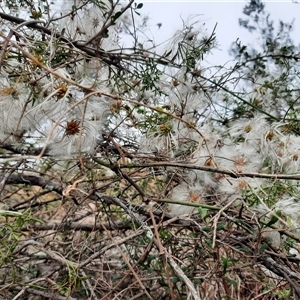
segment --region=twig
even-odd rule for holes
[[[1,69],[5,54],[8,44],[10,41],[12,37],[16,32],[19,29],[24,26],[28,26],[33,24],[42,23],[46,24],[46,22],[42,20],[31,20],[27,21],[23,20],[25,21],[23,22],[16,27],[12,29],[11,29],[2,46],[2,50],[0,56],[0,71]]]
[[[148,210],[150,215],[154,230],[154,232],[157,242],[159,250],[159,254],[162,255],[165,253],[164,248],[160,240],[160,238],[158,230],[156,223],[151,206],[149,204],[148,206]]]
[[[98,257],[100,256],[108,250],[116,246],[116,245],[120,245],[134,238],[143,234],[144,234],[145,231],[144,230],[140,230],[138,231],[137,231],[133,234],[129,236],[114,242],[114,245],[113,243],[104,247],[99,251],[90,256],[89,258],[84,261],[80,263],[79,268],[81,268],[89,264]]]
[[[146,288],[132,266],[127,257],[122,250],[118,244],[116,243],[111,234],[104,226],[103,229],[104,229],[111,240],[120,253],[123,259],[129,268],[131,272],[139,284],[142,289],[149,299],[153,299],[151,295],[148,292]]]
[[[161,256],[163,260],[164,266],[165,271],[168,284],[170,291],[170,293],[171,299],[175,299],[177,297],[174,295],[173,288],[170,278],[169,269],[166,256],[166,251],[163,246],[162,244],[158,230],[158,228],[155,220],[151,206],[152,205],[148,205],[148,210],[151,217],[152,222],[154,229],[156,246],[158,246],[159,253]]]
[[[148,244],[147,247],[144,252],[140,257],[135,263],[133,267],[135,268],[135,267],[144,262],[151,250],[153,242],[154,242],[154,235],[151,240]],[[108,292],[101,300],[103,300],[110,296],[111,293],[119,287],[130,274],[131,272],[129,271],[114,287],[114,289]],[[175,221],[176,221],[177,218],[173,218],[173,220],[166,221],[161,224],[161,226],[167,226],[171,223]],[[131,299],[139,299],[140,295],[141,294],[137,294],[139,295],[138,297],[136,296]],[[143,280],[143,279],[144,278],[140,279]],[[114,296],[116,297],[118,296]],[[116,299],[118,298],[114,298]]]
[[[105,25],[103,25],[100,31],[83,44],[85,46],[89,44],[95,40],[101,38],[107,30],[109,27],[113,25],[115,21],[112,16],[110,21]],[[120,12],[120,13],[119,17],[131,6],[134,1],[135,0],[130,0],[130,1]]]
[[[79,231],[84,231],[91,232],[96,230],[98,231],[102,231],[104,226],[109,230],[113,231],[114,230],[128,230],[132,228],[129,224],[125,224],[123,221],[119,220],[118,221],[98,223],[94,224],[86,223],[84,221],[72,222],[68,221],[68,228],[72,230]],[[62,226],[62,222],[46,222],[48,223],[40,224],[36,224],[29,228],[28,226],[24,226],[24,228],[22,228],[22,231],[29,231],[33,229],[35,231],[56,230]]]
[[[0,183],[0,194],[1,194],[9,178],[12,174],[14,172],[18,169],[18,168],[24,161],[22,158],[20,161],[16,163],[13,167],[8,170],[7,172],[3,177],[3,178]]]
[[[24,294],[29,287],[29,285],[32,286],[41,281],[46,281],[46,278],[39,278],[35,280],[34,280],[22,288],[22,290],[11,300],[16,300]]]
[[[6,180],[6,184],[19,184],[34,185],[42,187],[44,189],[48,189],[52,191],[54,191],[61,195],[62,195],[63,188],[63,184],[61,182],[52,180],[50,179],[37,176],[27,175],[15,174],[11,174]],[[1,174],[0,175],[0,180],[4,179],[5,175]]]
[[[277,262],[270,257],[261,257],[263,258],[259,258],[259,261],[268,269],[273,272],[277,275],[284,278],[284,279],[288,281],[291,286],[295,291],[298,297],[300,297],[300,286],[298,283],[300,279],[300,274],[293,271]],[[293,280],[295,279],[296,281]]]
[[[166,252],[167,258],[170,264],[175,272],[182,280],[184,282],[191,293],[195,300],[201,300],[200,295],[199,295],[190,279],[186,276],[182,270],[177,264],[174,259],[170,256],[170,254]]]
[[[177,275],[184,281],[188,289],[189,289],[195,300],[201,300],[195,288],[192,283],[176,263],[173,259],[164,248],[160,242],[159,244],[159,239],[155,238],[156,239],[153,239],[161,254],[164,253],[166,256]],[[119,201],[117,201],[122,208],[127,212],[142,226],[149,232],[149,229],[151,233],[151,229],[140,221],[134,214],[134,213],[129,210],[126,206]],[[158,231],[155,233],[157,234],[159,238]],[[153,215],[152,213],[152,217],[154,218]],[[155,221],[154,219],[154,223],[155,225]],[[114,199],[117,200],[119,199]]]
[[[144,164],[140,163],[133,163],[125,165],[120,165],[119,168],[138,168],[157,167],[161,166],[162,167],[168,167],[166,166],[176,167],[184,169],[189,169],[200,170],[214,173],[218,173],[230,176],[230,177],[235,178],[245,177],[254,178],[278,179],[291,180],[300,180],[300,174],[287,175],[283,174],[278,174],[256,173],[252,173],[248,172],[238,173],[234,170],[222,169],[221,167],[217,168],[210,167],[204,166],[199,166],[192,164],[181,163],[165,161],[166,162],[155,162]]]
[[[255,297],[251,299],[254,300],[263,299],[262,297],[274,291],[275,290],[279,289],[285,286],[286,285],[288,284],[285,282],[282,283],[278,285],[274,285],[276,286],[270,288],[266,291],[261,293]]]
[[[212,219],[214,220],[213,225],[214,230],[213,232],[213,236],[212,249],[216,248],[215,247],[216,238],[217,224],[220,217],[222,213],[236,201],[236,199],[233,200],[223,207]]]
[[[85,281],[88,287],[91,294],[91,298],[89,299],[98,300],[99,300],[99,299],[96,294],[95,295],[94,289],[91,284],[90,281],[90,277],[86,275],[86,273],[82,270],[80,270],[80,272],[85,279],[86,277]]]
[[[53,297],[54,297],[53,293],[49,292],[50,293],[42,291],[31,288],[26,288],[26,291],[31,294],[41,296],[39,297],[45,298],[54,299]],[[77,298],[69,297],[71,296],[65,297],[57,295],[55,295],[55,299],[59,300],[78,300]],[[21,288],[16,286],[17,287],[11,287],[11,289],[19,290],[23,290]]]

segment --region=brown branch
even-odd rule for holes
[[[201,300],[201,299],[193,284],[190,279],[186,276],[182,270],[176,263],[174,260],[162,245],[162,244],[158,242],[157,238],[153,238],[154,243],[158,249],[160,253],[160,254],[165,255],[170,264],[179,278],[181,278],[193,296],[195,300]],[[152,215],[152,221],[154,222],[152,228],[145,225],[142,220],[139,219],[136,215],[131,209],[130,206],[125,205],[119,201],[120,200],[115,197],[114,196],[114,201],[125,210],[125,212],[129,215],[139,224],[144,228],[144,231],[149,233],[149,230],[152,234],[152,232],[151,228],[157,229],[153,214]],[[134,270],[132,270],[132,271],[135,276]],[[127,266],[131,267],[131,264]],[[122,257],[123,255],[121,251]],[[139,279],[138,277],[137,280]]]
[[[66,43],[70,45],[73,43],[68,39],[62,36],[62,35],[43,26],[37,25],[36,22],[34,23],[26,24],[26,27],[39,30],[48,35],[53,35],[57,38]],[[5,20],[15,23],[20,24],[28,22],[26,20],[21,18],[15,17],[11,15],[3,13],[0,12],[0,17]]]
[[[32,24],[43,23],[45,24],[45,21],[41,20],[28,20],[30,21],[26,21],[20,24],[16,27],[13,29],[11,29],[2,46],[2,50],[0,56],[0,71],[2,66],[2,65],[6,50],[7,47],[10,41],[10,40],[14,34],[16,34],[18,29],[19,29],[23,26],[28,26]]]
[[[115,240],[109,231],[104,227],[103,228],[110,239],[113,245],[117,248],[123,259],[126,264],[130,270],[132,274],[138,283],[143,292],[147,295],[148,299],[154,300],[153,299],[151,295],[150,295],[145,286],[142,282],[139,276],[130,262],[127,255],[123,252],[119,245]]]
[[[99,233],[99,231],[103,231],[103,227],[104,225],[106,229],[113,231],[111,230],[121,230],[132,229],[132,226],[123,222],[124,221],[117,221],[100,223],[98,222],[94,224],[88,223],[83,222],[85,221],[81,221],[79,222],[68,222],[67,225],[69,229],[77,231],[84,231],[91,232],[97,230]],[[62,227],[62,222],[46,222],[48,223],[40,224],[35,224],[31,227],[25,226],[27,227],[22,228],[22,231],[31,231],[33,228],[35,232],[36,231],[56,230]]]
[[[163,167],[175,167],[185,169],[189,169],[200,170],[213,173],[218,173],[230,176],[230,177],[235,178],[245,177],[254,178],[278,179],[293,180],[300,180],[300,174],[289,175],[283,174],[277,174],[255,173],[248,173],[250,172],[239,173],[233,170],[224,169],[220,168],[215,168],[203,166],[198,166],[193,164],[189,164],[173,162],[155,162],[151,163],[145,164],[140,163],[115,166],[121,168],[140,168]],[[110,165],[111,168],[115,167]]]
[[[44,189],[48,189],[57,192],[58,194],[62,194],[63,190],[63,184],[60,182],[49,179],[36,176],[28,175],[11,174],[7,180],[6,179],[6,184],[18,184],[33,185],[42,187]],[[0,174],[0,181],[1,181],[5,178],[5,174]]]
[[[93,254],[87,259],[84,261],[80,263],[79,268],[81,268],[89,264],[94,260],[103,254],[108,250],[116,246],[116,245],[120,245],[143,234],[146,232],[143,230],[138,230],[131,235],[122,239],[113,242],[115,243],[113,245],[112,243],[104,247],[99,251]]]
[[[43,298],[54,299],[54,296],[52,292],[47,292],[32,288],[26,288],[26,292],[31,294],[39,296]],[[71,296],[66,297],[57,295],[55,295],[55,299],[60,300],[78,300],[77,298],[69,297]],[[13,286],[9,288],[13,290],[21,291],[24,289],[19,286]],[[45,289],[45,287],[40,287],[43,289]]]
[[[65,37],[59,33],[53,30],[51,30],[46,27],[32,23],[29,23],[24,19],[12,16],[8,14],[2,13],[0,11],[0,17],[5,20],[15,23],[19,24],[26,23],[26,27],[38,30],[49,36],[53,36],[57,39],[67,44],[69,47],[78,49],[90,56],[99,58],[107,64],[112,65],[119,69],[123,67],[120,66],[120,60],[127,60],[131,61],[134,55],[130,54],[121,56],[120,53],[110,53],[105,51],[101,49],[96,49],[87,45],[90,41],[84,42],[86,41],[76,41],[69,39]],[[158,56],[159,57],[158,62],[164,61],[164,64],[171,64],[175,67],[180,67],[166,58],[162,56]],[[157,54],[145,50],[143,51],[157,56]],[[97,35],[102,34],[102,28],[101,30]],[[137,49],[130,49],[134,51]],[[132,3],[135,0],[131,0]],[[141,60],[144,61],[144,58]],[[108,25],[111,26],[112,24]]]
[[[84,52],[92,57],[96,57],[100,58],[106,63],[110,65],[114,65],[119,68],[119,64],[115,63],[113,58],[116,57],[116,54],[107,53],[103,50],[99,49],[95,49],[91,47],[87,47],[84,42],[77,41],[73,41],[54,31],[47,28],[43,26],[37,25],[36,22],[43,22],[41,21],[35,21],[35,23],[31,23],[23,19],[12,16],[4,13],[0,13],[0,17],[3,19],[19,24],[24,24],[24,26],[41,31],[46,34],[50,36],[53,36],[61,41],[65,43],[72,48],[76,48]],[[6,36],[4,40],[7,40]]]
[[[9,178],[12,174],[13,172],[17,170],[20,165],[21,167],[21,164],[25,161],[22,159],[18,162],[5,173],[2,178],[0,184],[0,194],[1,194]]]
[[[24,149],[16,148],[16,146],[10,143],[0,141],[0,148],[12,152],[12,154],[33,155],[37,155],[41,152],[43,148],[42,147],[36,148],[32,148]],[[4,155],[2,154],[1,158],[3,158],[9,156],[11,157],[11,155]],[[49,156],[47,153],[48,149],[46,149],[46,154],[45,152],[43,156]],[[23,145],[27,145],[25,142]],[[18,159],[17,155],[16,158],[17,159]]]
[[[279,276],[284,278],[291,286],[294,290],[298,297],[300,297],[300,286],[298,282],[299,282],[300,278],[300,274],[290,270],[289,268],[277,262],[270,257],[261,257],[263,258],[259,258],[259,260],[265,267]]]
[[[167,258],[174,271],[177,275],[186,285],[187,289],[188,289],[195,300],[201,300],[200,296],[192,282],[174,260],[169,253],[166,252]]]

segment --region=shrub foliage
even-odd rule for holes
[[[239,38],[231,47],[232,62],[219,66],[210,66],[208,61],[218,44],[214,28],[206,30],[199,17],[190,17],[165,44],[157,45],[152,37],[141,3],[110,0],[65,0],[60,2],[8,0],[1,2],[0,97],[0,283],[0,294],[3,299],[294,299],[300,298],[299,210],[300,149],[299,102],[299,49],[289,37],[294,24],[274,23],[259,0],[249,0],[244,9],[244,19],[239,20],[240,25],[257,36],[257,46],[247,45]]]

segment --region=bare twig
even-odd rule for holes
[[[14,172],[21,166],[24,161],[23,159],[20,159],[20,161],[16,163],[13,167],[10,168],[2,178],[1,182],[0,183],[0,194],[1,194],[9,178],[12,174]],[[1,175],[0,177],[1,179]]]
[[[9,34],[8,35],[5,39],[5,41],[2,46],[2,50],[0,54],[0,71],[3,63],[3,61],[7,47],[13,35],[17,33],[17,30],[24,26],[29,26],[33,24],[43,23],[45,24],[46,22],[42,20],[28,20],[30,21],[25,21],[20,24],[14,28],[10,30]],[[0,15],[1,17],[1,12]]]
[[[243,172],[239,173],[233,170],[224,169],[220,168],[215,168],[203,166],[198,166],[196,165],[165,161],[166,162],[156,162],[144,164],[134,163],[126,165],[120,165],[120,168],[138,168],[157,167],[161,166],[162,167],[167,166],[176,167],[184,169],[190,169],[199,170],[227,175],[233,178],[247,177],[252,178],[262,178],[271,179],[300,180],[300,174],[284,175],[286,174],[277,174],[257,173]]]
[[[26,291],[31,294],[39,296],[43,298],[53,299],[53,293],[49,292],[47,292],[39,290],[32,288],[26,288]],[[71,296],[66,297],[57,295],[55,295],[55,299],[60,300],[78,300],[77,298],[69,297]],[[10,287],[11,289],[20,290],[22,291],[24,289],[18,286],[14,286],[16,287]]]
[[[144,234],[145,231],[143,230],[138,230],[129,236],[114,242],[114,245],[113,243],[108,245],[104,247],[99,251],[93,254],[87,259],[84,261],[80,263],[79,268],[81,268],[89,264],[94,260],[103,254],[108,250],[115,247],[116,245],[120,245],[134,238],[143,234]]]
[[[125,262],[129,268],[131,272],[137,281],[144,293],[145,294],[146,294],[149,299],[153,299],[151,295],[149,293],[144,285],[138,275],[135,271],[128,259],[128,258],[124,253],[120,247],[118,243],[116,243],[113,237],[112,237],[110,232],[104,227],[103,227],[109,237],[110,238],[112,242],[118,250],[122,257]]]
[[[299,282],[300,278],[300,274],[290,270],[289,268],[277,262],[270,257],[263,257],[258,260],[261,261],[265,267],[271,271],[287,280],[291,286],[295,291],[298,297],[300,297],[300,287]]]
[[[84,43],[85,46],[91,43],[96,40],[101,38],[111,25],[112,26],[115,22],[115,21],[113,17],[111,17],[112,11],[111,11],[109,16],[110,18],[110,20],[105,24],[104,24],[99,32]],[[134,1],[135,0],[130,0],[130,1],[124,8],[120,10],[120,14],[119,17],[128,9],[129,9]]]
[[[182,270],[177,264],[170,254],[166,252],[167,258],[170,264],[175,272],[178,276],[186,285],[188,289],[191,293],[194,299],[197,300],[201,300],[200,296],[190,279],[186,276]]]
[[[221,209],[220,210],[212,219],[213,221],[213,236],[212,249],[216,248],[215,247],[216,238],[217,226],[218,221],[222,213],[233,204],[236,200],[235,198],[234,200],[233,200],[226,205]]]

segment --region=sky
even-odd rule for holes
[[[187,20],[190,16],[190,20],[198,20],[200,25],[204,24],[208,34],[212,31],[217,23],[216,35],[219,46],[213,53],[212,64],[221,64],[229,58],[228,50],[232,42],[239,38],[246,44],[255,43],[256,39],[255,35],[249,33],[238,25],[238,19],[243,17],[242,11],[247,1],[245,0],[227,1],[223,0],[219,1],[204,1],[200,0],[194,1],[159,1],[141,0],[136,2],[144,4],[140,11],[142,15],[148,15],[151,33],[150,34],[157,44],[165,41],[174,34],[178,29],[182,28],[182,20]],[[295,30],[291,35],[297,44],[300,43],[300,35],[296,33],[300,31],[300,20],[296,19],[300,12],[300,4],[293,3],[293,0],[283,0],[279,1],[264,1],[266,5],[265,10],[271,14],[271,18],[275,21],[275,25],[279,20],[289,22],[295,19]],[[163,24],[159,29],[157,25],[159,23]]]

